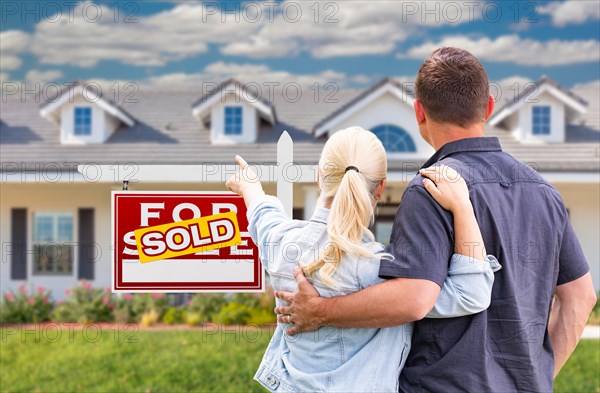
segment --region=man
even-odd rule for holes
[[[286,333],[314,330],[321,326],[356,327],[385,327],[416,321],[411,351],[400,379],[400,391],[467,391],[471,392],[552,391],[553,379],[574,349],[596,300],[588,266],[559,193],[535,171],[502,151],[497,138],[484,138],[484,121],[493,113],[494,101],[490,94],[486,71],[477,59],[467,51],[454,48],[442,48],[435,51],[426,59],[418,72],[414,107],[421,135],[437,151],[423,167],[444,163],[458,170],[469,184],[471,197],[488,252],[498,258],[504,268],[497,273],[489,309],[479,314],[451,319],[422,319],[433,306],[445,278],[454,242],[451,214],[436,204],[424,188],[421,176],[416,176],[405,191],[396,216],[388,250],[396,260],[381,262],[380,276],[390,280],[351,295],[322,299],[298,269],[295,273],[300,289],[296,293],[278,292],[277,296],[285,300],[290,306],[276,308],[279,320],[296,324]]]

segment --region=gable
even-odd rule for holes
[[[396,97],[399,101],[412,107],[414,97],[404,89],[400,83],[390,78],[386,78],[356,97],[350,102],[337,110],[318,123],[314,128],[314,134],[318,137],[337,128],[339,123],[344,121],[355,113],[379,98],[379,97],[388,93]]]
[[[221,84],[219,88],[201,98],[192,105],[192,112],[194,116],[199,119],[204,119],[208,113],[212,112],[215,106],[222,106],[226,103],[230,103],[233,101],[238,104],[242,102],[246,105],[250,105],[263,118],[271,124],[276,124],[276,115],[272,104],[263,100],[240,83],[234,80],[230,80]]]
[[[405,157],[426,157],[433,154],[433,149],[424,141],[420,135],[414,112],[413,105],[414,98],[392,84],[385,84],[361,96],[336,115],[332,117],[315,130],[316,136],[326,133],[330,135],[338,130],[353,126],[360,126],[377,134],[384,144],[390,156],[401,155]],[[411,148],[403,152],[398,151],[398,146],[406,146]],[[381,135],[387,135],[395,140],[387,140]]]
[[[497,110],[488,121],[491,126],[496,126],[500,124],[508,118],[516,113],[525,106],[538,103],[540,97],[550,101],[550,96],[557,100],[569,110],[571,115],[573,112],[581,114],[586,113],[586,102],[574,94],[564,89],[554,82],[546,78],[542,78],[539,82],[534,85],[520,94],[513,100]]]
[[[61,108],[66,104],[83,101],[89,105],[96,105],[104,111],[130,127],[132,127],[135,123],[134,119],[120,107],[104,98],[101,93],[96,92],[94,86],[88,86],[80,82],[76,82],[65,91],[63,91],[56,97],[50,100],[42,106],[40,113],[42,117],[48,118],[57,121],[59,120],[58,114]]]

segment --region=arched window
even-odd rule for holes
[[[416,152],[416,145],[407,131],[397,126],[389,124],[385,124],[374,127],[371,131],[380,139],[388,153],[399,152]]]

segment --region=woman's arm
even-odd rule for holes
[[[487,261],[474,260],[460,254],[453,254],[447,276],[443,284],[442,288],[433,308],[426,316],[429,318],[451,318],[474,314],[485,310],[489,307],[491,300],[491,293],[494,280],[494,273],[502,268],[494,256],[486,256]]]
[[[441,206],[453,213],[454,219],[455,245],[455,253],[451,259],[448,274],[433,308],[426,316],[430,318],[448,318],[468,315],[480,312],[488,308],[491,300],[491,292],[494,280],[494,272],[502,268],[494,256],[487,256],[480,229],[477,223],[469,196],[467,185],[458,173],[451,168],[442,166],[422,170],[421,174],[426,177],[423,181],[425,188]]]
[[[268,269],[275,255],[271,255],[278,249],[278,245],[286,231],[278,231],[276,228],[282,224],[289,223],[291,220],[285,213],[280,201],[275,197],[266,195],[256,174],[242,157],[236,155],[235,158],[241,169],[240,173],[233,176],[227,181],[226,186],[232,191],[243,197],[247,208],[248,227],[248,231],[252,239],[259,249],[264,268]]]

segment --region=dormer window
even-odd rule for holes
[[[93,144],[104,143],[122,124],[132,128],[135,123],[134,119],[117,104],[105,98],[91,86],[83,82],[77,81],[61,91],[58,95],[48,100],[42,107],[40,111],[41,116],[56,123],[60,128],[60,140],[62,144]]]
[[[242,144],[255,143],[258,137],[259,131],[263,123],[266,122],[273,126],[277,123],[274,108],[270,102],[264,101],[261,97],[241,83],[231,79],[221,84],[218,88],[204,96],[192,105],[192,113],[210,133],[211,144]]]
[[[243,109],[240,105],[240,107],[229,106],[224,108],[225,112],[224,116],[225,122],[224,131],[225,135],[242,135],[242,129]]]
[[[544,77],[540,81],[526,89],[511,100],[507,101],[504,106],[500,107],[487,122],[489,126],[503,128],[510,132],[516,140],[529,143],[561,143],[566,141],[566,124],[570,123],[577,116],[586,113],[586,102],[548,78]]]
[[[91,135],[92,129],[92,120],[91,115],[92,111],[90,107],[74,107],[74,134],[80,136],[84,136]]]
[[[551,110],[551,106],[534,106],[532,109],[532,131],[534,135],[549,135],[551,131],[551,115],[550,117]]]

